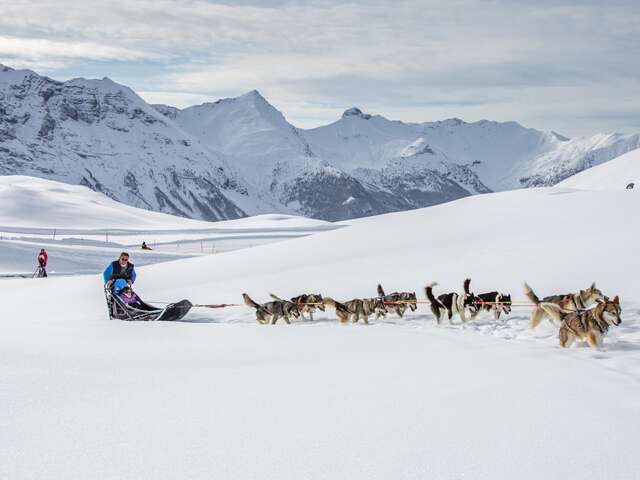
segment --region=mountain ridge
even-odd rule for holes
[[[468,123],[456,117],[436,122],[407,123],[364,112],[358,107],[347,108],[337,121],[311,129],[296,128],[257,89],[235,97],[183,108],[147,103],[135,91],[106,77],[100,80],[78,78],[61,82],[28,70],[16,70],[0,65],[0,174],[25,174],[87,186],[127,205],[204,220],[220,220],[270,212],[303,215],[332,221],[427,206],[469,195],[516,188],[553,185],[578,172],[640,147],[640,135],[606,134],[570,139],[557,133],[526,128],[516,122],[481,121]]]

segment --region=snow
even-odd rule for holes
[[[577,290],[595,281],[606,294],[622,296],[623,324],[609,333],[603,351],[558,348],[556,332],[547,322],[532,333],[525,328],[529,309],[518,307],[508,321],[497,323],[487,318],[466,325],[436,326],[425,304],[404,319],[389,318],[370,325],[339,325],[328,311],[315,321],[273,326],[258,325],[247,307],[194,311],[177,323],[132,323],[106,320],[99,276],[60,277],[43,280],[4,280],[0,292],[4,321],[0,325],[0,478],[303,478],[580,479],[635,478],[640,464],[635,448],[640,440],[640,304],[634,279],[640,260],[635,253],[640,226],[637,196],[623,191],[584,191],[553,187],[475,196],[431,208],[362,219],[345,228],[233,252],[140,267],[136,287],[144,299],[160,301],[186,297],[195,302],[239,302],[242,291],[263,302],[271,292],[284,296],[316,291],[344,300],[356,296],[374,296],[378,281],[388,290],[415,290],[422,300],[424,284],[437,279],[437,292],[461,289],[464,276],[471,276],[473,291],[502,290],[521,300],[521,283],[526,279],[540,295]],[[581,218],[583,229],[571,224]]]
[[[86,187],[67,184],[55,181],[26,176],[0,176],[0,204],[4,205],[0,213],[0,225],[6,225],[25,227],[52,228],[111,229],[122,228],[138,228],[143,227],[160,229],[173,227],[192,228],[205,228],[211,226],[210,222],[194,220],[148,211],[122,204]]]
[[[194,220],[140,209],[116,202],[102,194],[83,187],[27,176],[0,176],[0,276],[13,275],[29,275],[33,273],[36,252],[45,247],[50,255],[49,274],[91,273],[100,271],[123,250],[138,249],[144,240],[153,248],[153,252],[140,252],[138,266],[185,257],[232,250],[303,236],[339,227],[328,222],[289,215],[271,214],[214,223]]]
[[[113,200],[84,186],[79,186],[33,177],[17,175],[13,176],[0,176],[0,204],[4,205],[0,213],[0,226],[27,227],[42,229],[60,228],[73,229],[137,229],[144,228],[160,230],[173,228],[182,230],[239,228],[254,227],[264,228],[273,227],[274,222],[281,225],[286,223],[289,228],[324,227],[330,226],[330,222],[283,214],[266,214],[234,220],[211,222],[200,221],[136,208]]]
[[[625,189],[628,184],[633,183],[640,189],[640,149],[636,149],[631,151],[604,164],[593,167],[577,174],[560,183],[560,185],[564,187],[591,190],[612,189],[616,190]]]

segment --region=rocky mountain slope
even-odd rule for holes
[[[125,204],[205,220],[227,219],[267,212],[291,213],[329,220],[339,220],[431,205],[478,193],[517,188],[555,184],[573,174],[640,147],[640,135],[609,134],[571,140],[555,133],[525,128],[514,122],[501,123],[486,121],[467,123],[459,119],[422,123],[405,123],[363,113],[359,108],[349,108],[336,123],[304,131],[288,123],[284,116],[256,91],[238,97],[181,109],[163,105],[149,105],[131,90],[108,79],[59,82],[29,71],[0,66],[0,175],[25,174],[85,185]]]
[[[18,71],[0,67],[0,174],[20,174],[37,176],[87,186],[124,203],[148,209],[190,217],[210,220],[229,219],[244,216],[245,212],[230,199],[232,195],[248,195],[247,189],[239,182],[237,175],[222,155],[211,150],[148,105],[132,91],[107,79],[58,82],[26,70]]]

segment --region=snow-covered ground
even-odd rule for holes
[[[0,478],[225,478],[332,479],[336,478],[535,479],[636,479],[640,464],[636,451],[640,438],[640,302],[634,277],[640,266],[637,250],[640,218],[635,214],[640,198],[625,191],[584,191],[556,188],[481,195],[430,208],[362,219],[345,228],[243,250],[140,267],[136,289],[145,299],[161,301],[188,298],[195,302],[239,302],[242,291],[259,301],[268,300],[268,291],[284,296],[316,291],[343,300],[358,296],[374,296],[378,281],[388,290],[415,290],[422,300],[425,283],[438,280],[437,293],[461,289],[463,277],[470,275],[475,293],[497,289],[522,300],[521,283],[526,279],[540,295],[574,291],[595,281],[606,294],[622,296],[623,323],[606,338],[604,351],[558,348],[555,328],[545,322],[535,333],[525,329],[529,310],[519,306],[505,323],[483,318],[473,324],[437,327],[424,304],[404,319],[389,318],[371,325],[340,325],[329,311],[315,321],[273,326],[258,325],[247,307],[193,311],[180,323],[136,323],[108,321],[98,275],[33,280],[15,279],[3,281],[0,298],[3,307],[0,341]]]
[[[25,176],[0,176],[0,276],[15,275],[32,275],[35,268],[35,257],[40,248],[46,248],[50,256],[49,269],[50,274],[93,273],[103,269],[106,263],[113,260],[123,249],[136,251],[136,261],[139,266],[191,256],[224,252],[307,235],[339,227],[328,222],[287,215],[265,215],[215,223],[195,220],[139,209],[116,202],[102,194],[81,186],[75,186],[48,180]],[[139,250],[143,240],[153,248],[152,252]]]
[[[609,162],[590,168],[571,177],[561,182],[560,186],[572,188],[591,190],[613,189],[617,190],[624,189],[632,182],[635,188],[640,189],[640,148],[629,152]]]

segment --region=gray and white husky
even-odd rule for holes
[[[417,307],[417,298],[415,292],[394,292],[390,294],[386,294],[380,283],[377,288],[378,297],[382,300],[388,310],[394,311],[399,317],[403,317],[404,314],[408,307],[412,311],[416,311]]]
[[[268,323],[275,324],[279,318],[283,318],[287,324],[290,324],[290,317],[299,318],[300,314],[298,306],[292,302],[284,300],[276,300],[262,304],[259,304],[253,300],[245,293],[242,293],[244,303],[248,306],[256,309],[256,318],[259,323],[266,324]]]
[[[347,319],[351,318],[353,323],[356,323],[361,317],[365,324],[370,324],[368,320],[370,315],[375,315],[375,320],[377,320],[381,317],[385,317],[387,313],[387,309],[383,301],[379,298],[365,298],[361,299],[357,298],[343,303],[350,312],[351,312]]]
[[[324,312],[325,308],[323,298],[321,294],[303,294],[291,298],[289,301],[297,305],[302,319],[305,319],[304,315],[306,312],[309,316],[309,320],[313,321],[313,314],[316,310],[316,308]],[[280,301],[287,301],[273,294],[269,295],[274,299]]]

